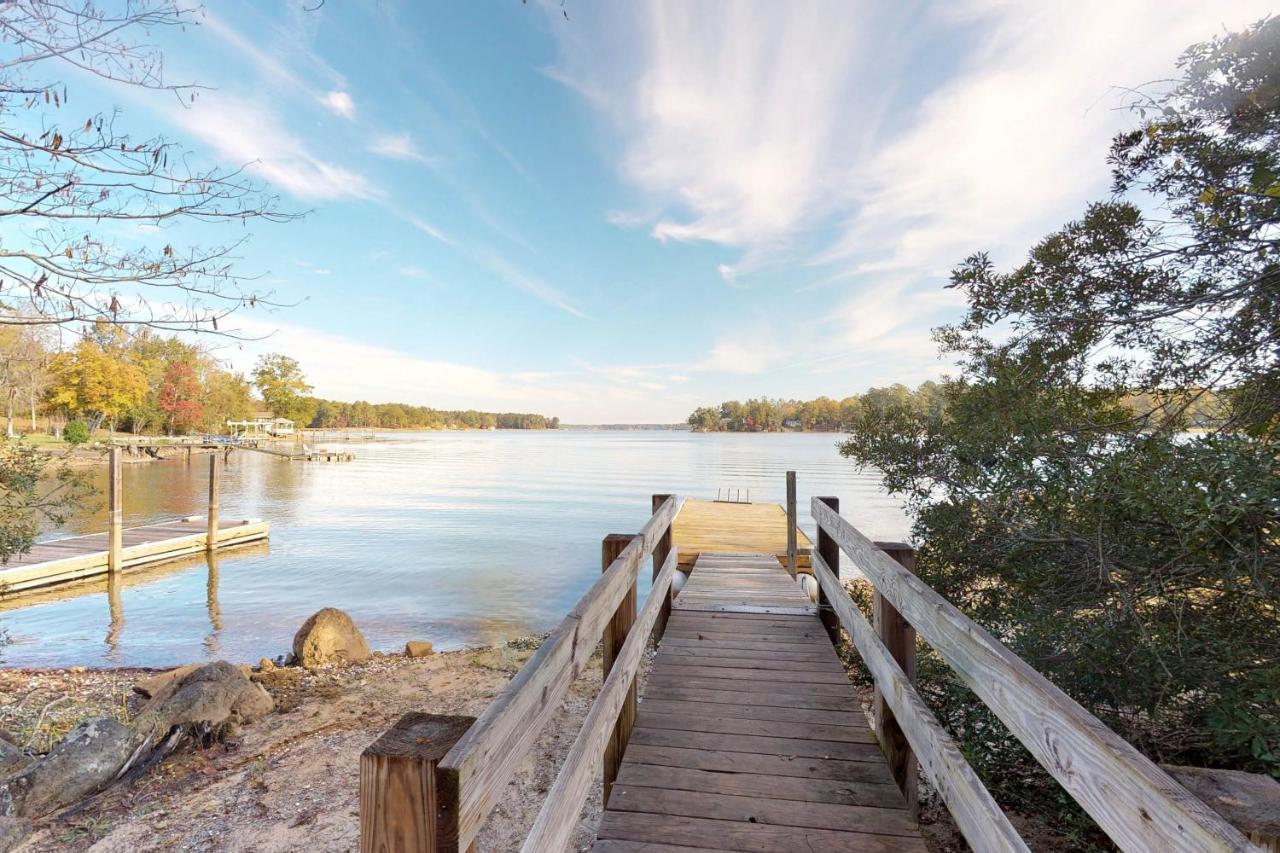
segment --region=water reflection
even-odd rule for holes
[[[356,462],[301,464],[246,452],[233,452],[222,471],[220,506],[223,519],[258,517],[272,521],[271,543],[126,573],[113,593],[102,579],[68,591],[0,602],[0,623],[16,641],[3,652],[6,665],[102,664],[163,665],[220,656],[243,662],[284,652],[301,620],[324,605],[349,610],[375,648],[398,649],[409,639],[430,640],[443,650],[544,630],[556,623],[599,574],[599,541],[606,532],[636,530],[649,515],[649,495],[669,492],[710,499],[720,488],[740,489],[758,501],[783,499],[785,470],[797,469],[802,525],[814,536],[807,509],[810,494],[839,495],[844,513],[875,539],[903,539],[908,531],[898,503],[880,491],[875,476],[859,472],[838,456],[832,435],[700,435],[647,432],[473,432],[408,435],[351,445]],[[124,477],[126,527],[206,512],[209,465],[198,459],[126,466]],[[88,514],[63,534],[101,531],[107,519],[104,510]],[[106,591],[110,606],[103,608],[98,594]]]

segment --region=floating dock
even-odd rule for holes
[[[787,556],[787,516],[783,507],[775,503],[749,503],[685,499],[672,525],[673,545],[679,549],[679,568],[688,573],[702,552],[758,553],[773,554],[785,567]],[[803,531],[797,531],[797,570],[811,574],[812,543]]]
[[[39,543],[25,554],[14,557],[0,568],[0,595],[105,575],[108,570],[108,533],[104,532]],[[207,535],[205,517],[189,517],[181,520],[126,529],[122,531],[121,569],[126,569],[165,561],[205,551]],[[216,545],[219,550],[268,539],[270,522],[258,519],[219,521]]]

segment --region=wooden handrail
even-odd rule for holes
[[[1257,849],[1236,829],[968,617],[883,552],[841,516],[816,499],[811,504],[812,516],[897,610],[938,653],[1122,850],[1132,851],[1251,851]]]
[[[919,696],[907,675],[880,639],[875,629],[853,603],[846,591],[821,556],[815,553],[813,557],[813,572],[844,629],[848,633],[905,736],[915,751],[926,776],[940,794],[960,831],[976,853],[1029,850],[949,735]]]
[[[553,853],[567,848],[587,797],[594,774],[594,762],[610,738],[615,721],[633,687],[642,656],[663,607],[678,560],[677,549],[672,548],[662,566],[648,598],[590,709],[522,848],[522,853]]]
[[[521,761],[558,707],[570,683],[577,678],[625,596],[635,587],[639,564],[649,556],[671,525],[678,501],[671,495],[657,510],[635,538],[631,541],[502,692],[435,768],[440,789],[441,825],[447,827],[441,850],[468,850],[489,813]]]

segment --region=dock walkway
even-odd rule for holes
[[[832,851],[924,850],[923,841],[813,605],[772,554],[703,554],[698,557],[687,585],[676,598],[593,849],[601,853],[643,850]]]

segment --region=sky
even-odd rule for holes
[[[297,357],[320,397],[552,414],[569,423],[677,422],[698,406],[751,397],[843,397],[894,382],[916,384],[952,369],[937,353],[929,330],[959,317],[963,301],[945,286],[949,269],[976,250],[1012,266],[1033,243],[1109,192],[1106,152],[1111,134],[1136,122],[1122,107],[1130,90],[1169,78],[1184,47],[1263,17],[1269,4],[1247,0],[1075,0],[1071,2],[621,2],[481,0],[441,5],[395,0],[261,3],[217,0],[189,28],[152,35],[165,50],[167,79],[204,85],[194,103],[86,79],[87,94],[140,130],[155,129],[181,142],[202,162],[245,167],[301,220],[253,224],[236,264],[289,308],[241,312],[235,326],[255,340],[220,344],[219,355],[244,370],[264,351]],[[121,241],[174,240],[161,228],[119,232]],[[220,236],[177,224],[177,236],[215,242]]]

